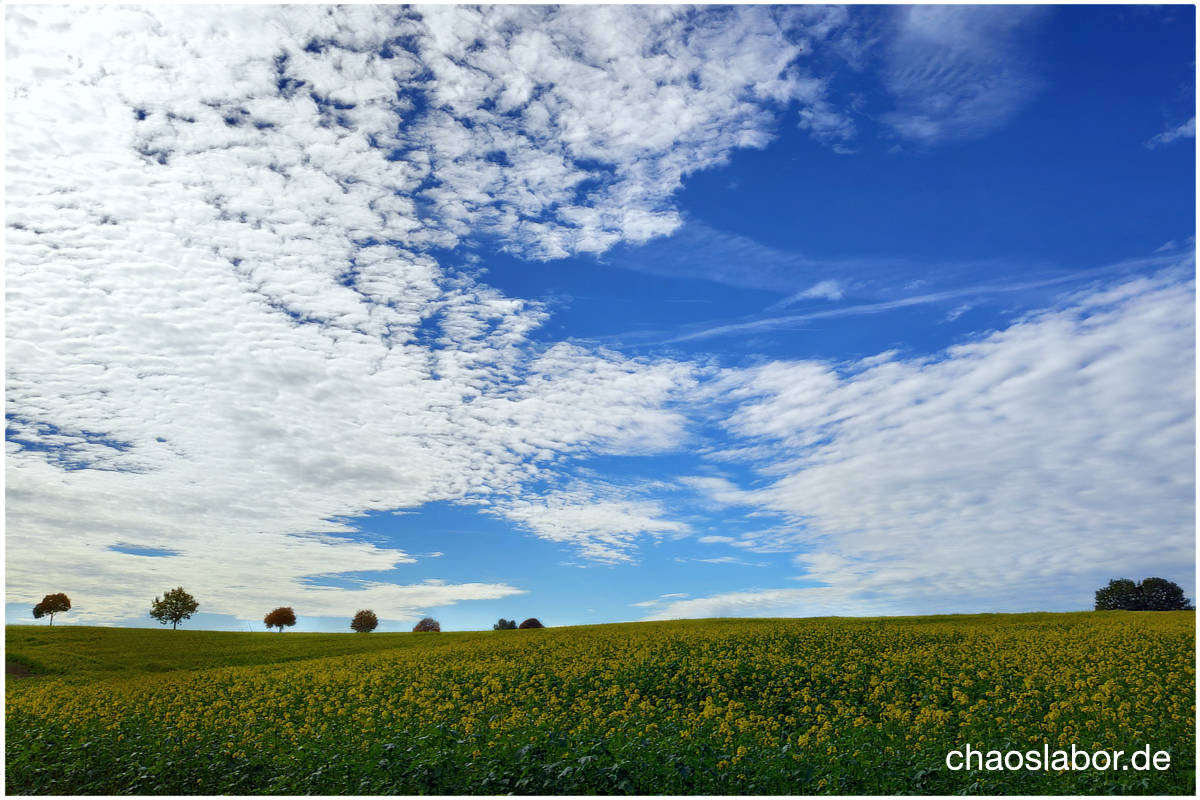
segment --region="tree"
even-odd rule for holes
[[[1125,578],[1111,580],[1107,586],[1095,591],[1095,610],[1141,610],[1142,599],[1138,587],[1132,580]]]
[[[359,610],[354,617],[350,625],[354,631],[364,633],[373,631],[378,626],[378,620],[376,614],[370,610]]]
[[[150,615],[165,625],[170,622],[175,630],[180,621],[190,618],[198,610],[198,603],[193,596],[188,593],[180,586],[165,593],[161,601],[157,596],[152,605]]]
[[[1145,608],[1151,611],[1189,610],[1193,607],[1184,595],[1182,588],[1177,584],[1159,577],[1148,577],[1141,582],[1140,587]]]
[[[440,625],[437,621],[430,617],[426,617],[419,621],[413,628],[413,632],[440,632]]]
[[[1128,578],[1112,579],[1107,586],[1095,591],[1095,610],[1146,610],[1153,611],[1192,610],[1191,602],[1184,596],[1182,588],[1173,582],[1157,577],[1150,577],[1137,584]]]
[[[519,627],[521,629],[536,629],[545,627],[537,618],[529,618],[522,622]]]
[[[35,619],[39,619],[46,615],[50,617],[49,623],[52,627],[54,614],[70,611],[71,603],[67,595],[60,593],[46,595],[41,602],[34,606],[32,613]]]
[[[292,607],[278,607],[267,614],[264,618],[264,623],[267,628],[278,628],[279,632],[282,632],[284,627],[290,627],[296,625],[296,618]]]
[[[518,628],[515,620],[507,620],[501,617],[498,622],[493,625],[493,630],[510,630]]]

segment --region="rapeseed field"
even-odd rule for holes
[[[1195,793],[1195,632],[1193,612],[1092,612],[1084,613],[857,619],[706,620],[452,634],[224,634],[192,632],[183,655],[171,655],[175,631],[140,633],[141,651],[125,670],[112,668],[118,649],[98,642],[133,635],[131,631],[84,629],[109,656],[88,662],[73,648],[53,644],[69,628],[9,628],[9,650],[58,673],[7,682],[6,792],[10,793],[589,794]],[[1166,751],[1168,770],[949,770],[946,752],[968,744],[979,750],[1063,748]]]

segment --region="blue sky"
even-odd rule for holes
[[[560,625],[706,616],[799,616],[1085,609],[1108,578],[1164,576],[1195,597],[1195,10],[1184,6],[663,7],[24,7],[7,9],[6,621],[22,624],[43,594],[65,591],[75,603],[64,623],[151,625],[151,598],[181,584],[202,603],[192,627],[259,630],[270,608],[293,605],[304,630],[344,630],[357,608],[373,608],[391,631],[432,613],[448,629],[485,629],[501,616]]]

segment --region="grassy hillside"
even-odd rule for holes
[[[37,676],[74,677],[84,679],[188,669],[275,664],[299,660],[369,653],[413,647],[427,648],[496,637],[509,637],[528,633],[508,631],[450,632],[437,634],[383,633],[360,634],[201,631],[158,628],[124,628],[42,624],[5,626],[6,658],[26,666]],[[847,621],[868,626],[900,625],[905,629],[981,626],[1002,630],[1015,626],[1024,632],[1042,631],[1051,634],[1105,615],[1085,612],[1074,614],[1035,613],[1014,615],[942,615],[896,618],[860,618]],[[605,631],[617,636],[637,632],[667,632],[694,629],[712,631],[777,620],[712,619],[555,628],[555,631]],[[837,621],[833,618],[804,620],[809,624]],[[778,620],[792,624],[797,620]]]
[[[1110,613],[868,619],[710,620],[454,634],[258,634],[80,628],[8,628],[11,651],[57,672],[7,685],[6,790],[10,793],[581,794],[1194,793],[1194,613]],[[1083,748],[1132,750],[1146,745],[1172,754],[1168,771],[950,771],[945,753],[968,743],[979,749]]]
[[[445,645],[477,634],[448,633],[435,635],[434,641],[419,641],[432,634],[393,633],[347,634],[312,633],[230,632],[55,625],[6,626],[6,657],[30,668],[35,674],[86,678],[218,667],[263,665],[297,660],[375,652],[415,646],[428,647]]]

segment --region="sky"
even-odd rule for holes
[[[58,624],[151,626],[150,601],[180,585],[201,605],[184,627],[260,631],[271,608],[293,606],[302,631],[346,631],[356,610],[369,607],[392,632],[432,614],[446,630],[488,629],[499,618],[537,617],[549,626],[716,616],[772,617],[1085,610],[1109,578],[1163,576],[1195,598],[1195,10],[1193,6],[85,6],[6,6],[5,621],[22,625],[45,593],[66,592],[74,605]]]

